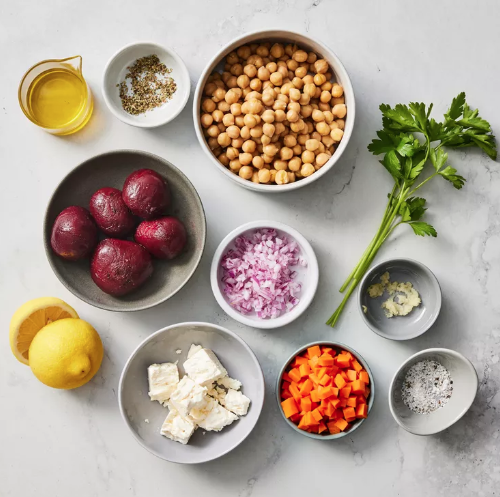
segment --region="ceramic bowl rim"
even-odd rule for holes
[[[217,247],[213,257],[210,269],[210,281],[213,294],[217,302],[224,312],[237,321],[248,326],[260,329],[272,329],[281,327],[289,324],[301,316],[310,306],[315,296],[319,282],[319,268],[317,258],[313,248],[306,238],[295,229],[283,223],[269,220],[258,220],[245,223],[236,228],[224,237]],[[218,275],[219,264],[222,257],[227,248],[236,237],[247,231],[261,228],[273,228],[287,233],[303,247],[307,253],[307,270],[310,271],[311,282],[308,286],[304,288],[304,294],[300,300],[306,303],[300,312],[296,312],[296,308],[274,319],[253,320],[245,316],[234,309],[228,304],[223,295],[219,286]]]
[[[476,397],[479,384],[477,372],[471,361],[463,355],[455,350],[444,348],[430,348],[419,351],[407,358],[399,367],[394,374],[390,383],[388,393],[388,398],[389,408],[392,415],[397,424],[408,432],[418,436],[427,436],[439,433],[450,427],[462,418],[470,408]],[[427,433],[416,433],[403,424],[395,411],[393,395],[394,385],[399,375],[409,362],[417,358],[431,355],[439,353],[446,354],[452,356],[456,360],[462,362],[470,373],[471,378],[475,384],[475,394],[458,415],[451,419],[451,421],[441,428]]]
[[[43,240],[46,257],[53,272],[67,290],[84,302],[98,308],[114,312],[134,312],[149,309],[158,305],[170,299],[176,294],[185,286],[195,273],[199,266],[206,246],[207,230],[206,214],[200,197],[195,187],[186,175],[178,168],[167,160],[161,157],[151,153],[134,149],[119,149],[98,154],[91,157],[82,162],[72,169],[61,179],[51,195],[46,205],[43,223]],[[125,309],[116,309],[111,306],[93,301],[82,294],[62,279],[55,265],[53,264],[51,256],[58,257],[52,251],[47,234],[52,228],[49,224],[48,216],[50,207],[63,182],[70,176],[93,160],[118,153],[130,153],[148,157],[160,161],[176,171],[183,180],[191,187],[196,203],[201,210],[202,218],[202,245],[192,270],[181,285],[172,293],[158,300],[153,303],[139,306],[132,303]]]
[[[301,347],[288,357],[281,369],[277,377],[275,395],[280,413],[282,417],[289,426],[302,435],[318,440],[336,440],[351,434],[361,426],[368,418],[373,407],[375,396],[375,383],[373,374],[367,362],[361,354],[351,347],[341,342],[337,341],[319,340],[310,343]],[[310,433],[300,429],[284,415],[281,403],[281,384],[283,373],[292,360],[298,355],[302,353],[308,348],[315,345],[326,346],[331,346],[349,351],[358,360],[368,373],[370,380],[370,399],[368,403],[368,413],[367,418],[361,418],[358,423],[353,426],[349,431],[336,434],[325,435]]]
[[[306,34],[288,29],[276,28],[268,28],[263,30],[257,30],[246,33],[231,40],[217,51],[204,68],[197,82],[193,100],[193,117],[195,132],[201,147],[210,161],[220,172],[240,186],[255,191],[267,193],[282,193],[304,187],[317,180],[332,169],[335,164],[341,159],[350,140],[354,129],[356,112],[355,105],[355,95],[351,80],[348,73],[343,64],[336,54],[322,42]],[[319,170],[310,176],[299,181],[283,185],[263,185],[244,180],[227,169],[213,156],[203,135],[199,117],[198,100],[202,91],[201,85],[212,68],[220,62],[223,53],[231,46],[238,43],[244,44],[246,40],[256,35],[263,37],[276,38],[276,31],[292,39],[302,37],[319,46],[323,56],[327,54],[330,65],[332,61],[336,64],[333,72],[342,74],[344,91],[352,96],[352,103],[349,108],[349,118],[346,122],[343,138],[338,148],[328,162]]]
[[[111,56],[107,62],[103,73],[102,82],[102,92],[105,103],[108,108],[114,116],[123,122],[131,126],[143,128],[154,128],[162,126],[174,120],[184,109],[188,101],[190,94],[190,89],[191,83],[188,69],[181,57],[171,48],[165,46],[153,41],[138,41],[126,45],[119,49]],[[128,117],[125,111],[119,113],[111,102],[108,92],[106,83],[109,76],[110,69],[118,56],[131,49],[142,45],[149,45],[157,47],[172,56],[178,65],[182,74],[182,79],[188,82],[189,87],[185,94],[177,111],[167,115],[164,119],[156,123],[145,121],[139,122]]]
[[[265,394],[266,386],[262,368],[254,352],[246,342],[234,332],[228,329],[218,325],[206,322],[196,321],[188,321],[170,325],[160,329],[150,335],[140,342],[130,355],[127,360],[121,372],[118,388],[118,400],[119,408],[122,418],[137,442],[145,449],[152,454],[161,459],[178,464],[186,464],[190,465],[201,464],[220,458],[233,450],[242,443],[252,432],[257,424],[261,414],[265,400]],[[143,442],[132,427],[125,412],[122,399],[124,387],[123,384],[125,376],[129,369],[132,361],[143,347],[158,336],[171,329],[181,327],[188,328],[195,326],[202,326],[214,328],[221,332],[230,336],[240,343],[246,350],[255,364],[260,374],[257,380],[260,384],[262,388],[262,394],[258,401],[251,399],[252,403],[252,409],[258,410],[254,425],[242,439],[236,442],[228,449],[215,457],[211,457],[203,460],[192,462],[187,462],[171,461],[145,444]]]
[[[400,341],[410,340],[422,335],[432,327],[436,321],[440,313],[442,304],[442,290],[439,281],[431,269],[422,263],[412,258],[397,257],[397,258],[386,259],[382,261],[374,266],[370,267],[360,282],[357,293],[357,306],[364,323],[372,331],[382,337],[389,340]],[[362,308],[362,294],[363,288],[367,280],[381,267],[390,263],[394,264],[399,262],[412,263],[431,278],[437,284],[436,307],[435,317],[429,322],[427,326],[410,335],[392,336],[385,333],[380,329],[368,320]]]

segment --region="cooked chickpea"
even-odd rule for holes
[[[257,54],[262,57],[267,57],[269,54],[269,50],[263,43],[261,46],[260,44],[256,50],[256,52]]]
[[[204,100],[202,104],[202,108],[206,113],[210,113],[214,111],[216,108],[216,104],[212,100],[207,98],[207,99]]]
[[[301,66],[299,66],[294,72],[296,77],[300,78],[304,78],[307,74],[307,70],[305,67]]]
[[[295,182],[296,178],[295,173],[290,171],[287,171],[288,179],[289,183]]]
[[[271,74],[270,73],[270,78],[269,78],[272,83],[277,86],[281,86],[283,78],[282,74],[281,73],[276,71]]]
[[[285,102],[287,104],[289,102],[289,98],[288,95],[284,94],[278,94],[276,99]]]
[[[217,158],[218,158],[219,162],[221,162],[224,166],[228,167],[229,164],[229,160],[226,154],[227,153],[223,153],[219,154]]]
[[[304,164],[305,163],[311,163],[314,161],[315,157],[315,153],[309,150],[304,150],[302,153],[301,158]]]
[[[248,87],[250,83],[250,78],[245,74],[243,74],[239,76],[238,75],[237,82],[238,87],[242,88],[243,89]]]
[[[268,69],[271,74],[277,71],[278,66],[277,66],[276,62],[268,62],[270,63],[266,64],[266,68]]]
[[[255,78],[255,77],[257,73],[257,68],[252,64],[247,64],[243,69],[244,74],[249,78],[251,79]]]
[[[274,122],[275,118],[275,113],[273,110],[269,109],[263,112],[261,116],[262,120],[263,121],[270,124]]]
[[[270,72],[269,71],[266,67],[262,66],[258,69],[257,74],[258,80],[265,81],[269,80],[270,76]]]
[[[218,88],[216,84],[212,82],[211,82],[207,84],[204,89],[205,95],[210,96],[212,96],[216,90]]]
[[[279,109],[275,111],[275,121],[280,123],[286,120],[286,115],[284,111],[284,109]]]
[[[255,57],[252,63],[256,66],[257,70],[258,69],[264,65],[264,62],[262,57],[258,55],[255,55]]]
[[[313,52],[310,52],[308,55],[307,61],[309,64],[313,64],[317,59],[317,55]]]
[[[240,135],[240,129],[238,126],[234,125],[230,126],[227,127],[226,132],[231,139],[235,139],[239,137]]]
[[[244,126],[244,117],[243,115],[239,115],[235,117],[235,125],[240,128]]]
[[[281,58],[285,53],[283,45],[278,43],[274,43],[276,44],[273,44],[270,50],[270,54],[277,59]]]
[[[303,80],[302,79],[295,76],[296,77],[293,77],[291,82],[296,89],[300,90],[303,88],[304,84]]]
[[[304,50],[297,50],[292,56],[294,60],[300,63],[302,63],[307,61],[308,55]]]
[[[238,63],[239,59],[239,58],[236,52],[232,51],[234,52],[229,53],[226,58],[226,62],[231,65],[234,64]]]
[[[264,91],[263,95],[262,96],[262,102],[267,106],[272,106],[274,103],[275,99],[274,92],[272,93],[269,91]]]
[[[239,138],[233,139],[231,143],[231,146],[235,148],[240,149],[241,148],[244,141],[240,136]]]
[[[257,78],[255,78],[251,80],[249,86],[250,89],[256,91],[260,91],[262,88],[262,81]]]
[[[272,107],[276,111],[280,110],[284,111],[285,110],[287,105],[285,101],[281,100],[275,100]]]
[[[320,143],[318,140],[314,139],[309,139],[305,142],[305,146],[308,151],[312,151],[313,152],[318,149]]]
[[[295,156],[300,156],[302,152],[302,147],[299,143],[292,148]]]
[[[333,97],[335,98],[342,97],[344,92],[342,86],[336,83],[334,83],[331,90],[332,96]]]
[[[286,171],[284,170],[278,170],[275,176],[275,181],[277,185],[287,184],[289,181],[288,175]]]
[[[246,114],[244,117],[244,123],[246,127],[251,128],[255,127],[257,124],[257,120],[255,115],[250,114]]]
[[[259,124],[253,128],[250,129],[250,134],[252,138],[261,138],[263,135],[263,126]]]
[[[271,137],[274,135],[275,131],[275,127],[274,125],[269,123],[265,123],[263,126],[263,134],[269,137]]]
[[[314,109],[312,112],[312,119],[316,122],[321,122],[325,120],[325,116],[323,112],[317,109]]]
[[[239,160],[238,159],[234,159],[229,162],[229,167],[233,172],[238,173],[242,166]]]
[[[337,119],[335,122],[337,125],[339,129],[344,130],[345,126],[345,121],[342,119]]]
[[[311,175],[315,172],[315,168],[314,167],[311,163],[304,163],[301,168],[300,170],[300,174],[304,177],[307,177]]]
[[[326,75],[329,69],[329,65],[325,59],[318,59],[314,64],[314,68],[316,72],[317,73]]]
[[[215,122],[218,123],[222,122],[223,116],[224,116],[223,112],[219,110],[215,110],[212,114],[212,117]]]
[[[222,121],[223,124],[227,127],[234,125],[234,115],[230,114],[232,113],[227,113],[225,114],[224,115]]]
[[[300,99],[301,93],[299,89],[295,88],[290,88],[289,91],[289,96],[292,101],[294,101],[298,102]]]
[[[237,77],[232,75],[228,80],[226,84],[229,89],[232,89],[237,87]]]
[[[313,84],[315,83],[309,83],[304,85],[303,92],[308,95],[309,95],[309,97],[313,98],[316,93],[316,85]]]
[[[339,128],[331,130],[330,135],[332,139],[336,142],[342,141],[341,140],[342,138],[344,133],[342,129]]]
[[[222,147],[228,147],[231,143],[231,139],[227,133],[225,132],[223,132],[219,134],[217,138],[218,144]]]
[[[238,157],[239,153],[237,149],[233,147],[228,147],[226,151],[226,155],[227,157],[230,161],[235,159]]]
[[[238,93],[236,92],[232,89],[231,89],[226,92],[225,97],[224,97],[226,102],[231,105],[232,104],[236,103],[239,99]]]
[[[310,102],[311,97],[308,94],[304,93],[303,93],[299,101],[300,105],[304,106],[309,104]]]
[[[288,166],[288,165],[287,161],[286,161],[278,159],[274,161],[273,165],[275,169],[279,171],[282,170],[287,170]]]
[[[290,124],[290,129],[293,131],[298,133],[304,129],[306,125],[302,119],[299,119],[299,120]]]
[[[341,119],[343,119],[347,113],[346,106],[345,104],[336,104],[332,109],[332,111],[333,115]]]
[[[264,146],[269,144],[270,142],[271,144],[271,137],[269,137],[265,135],[264,134],[261,138],[261,144]]]
[[[297,140],[295,136],[290,134],[287,134],[283,139],[284,146],[290,148],[290,149],[294,147],[297,143]],[[292,150],[292,154],[293,156],[293,152]]]
[[[254,156],[252,160],[252,164],[255,168],[260,169],[262,169],[264,166],[264,161],[261,156],[257,155],[255,156]]]
[[[297,122],[299,119],[299,115],[297,111],[292,109],[287,112],[286,117],[288,121],[288,122],[293,123]]]
[[[271,144],[264,146],[264,153],[268,156],[274,157],[277,154],[278,150],[276,146],[277,145]]]
[[[300,170],[302,163],[302,162],[301,158],[296,156],[289,160],[288,165],[288,169],[291,171],[295,172]]]
[[[326,91],[321,91],[320,97],[320,101],[323,103],[327,104],[332,98],[330,92]]]
[[[210,149],[212,150],[216,150],[219,146],[216,138],[212,137],[209,137],[208,140],[208,144]]]
[[[288,106],[287,107],[288,110],[294,110],[298,113],[300,113],[301,107],[299,103],[297,102],[289,102]]]
[[[321,90],[324,91],[330,91],[331,93],[332,87],[332,83],[328,81],[321,85]]]
[[[247,180],[251,178],[253,174],[253,169],[252,167],[247,165],[243,165],[239,170],[238,174],[239,174],[240,177]]]
[[[316,130],[320,135],[324,136],[330,134],[330,130],[331,131],[329,126],[326,122],[322,121],[323,122],[318,122],[316,125]]]
[[[213,101],[219,102],[224,99],[226,92],[224,89],[219,87],[219,88],[216,89],[213,96]]]
[[[326,135],[321,138],[321,142],[325,148],[327,148],[334,144],[334,140],[332,139],[330,135]]]
[[[243,45],[236,50],[236,55],[237,53],[238,57],[244,60],[251,56],[251,50],[249,46],[245,45]]]
[[[331,157],[327,154],[325,153],[321,153],[317,155],[316,158],[315,164],[319,167],[321,167],[327,163],[330,158]]]
[[[275,179],[277,172],[275,169],[271,169],[269,170],[270,174],[271,177],[270,182],[274,182],[275,180]]]
[[[208,128],[212,125],[213,121],[213,119],[212,115],[207,113],[208,114],[203,114],[200,119],[201,123],[204,128]]]
[[[208,129],[207,131],[209,136],[213,138],[217,138],[220,133],[220,131],[218,127],[214,124],[212,124]]]
[[[322,85],[326,82],[326,78],[324,74],[315,74],[313,78],[314,84],[318,85],[316,86],[320,86]]]
[[[261,168],[258,172],[258,179],[260,183],[268,183],[271,179],[271,175],[269,170],[267,169],[263,169]]]
[[[248,140],[250,137],[250,129],[249,127],[245,125],[245,126],[241,128],[240,133],[240,137],[244,140]]]
[[[239,155],[239,159],[240,163],[244,166],[251,164],[253,157],[251,153],[240,153]]]
[[[256,143],[252,140],[247,140],[243,143],[242,148],[243,152],[252,154],[256,149]]]
[[[217,109],[225,113],[229,112],[230,108],[230,106],[224,99],[217,104]]]

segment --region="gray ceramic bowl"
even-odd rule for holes
[[[199,264],[204,250],[206,237],[206,224],[203,206],[196,190],[187,177],[167,160],[146,152],[129,150],[123,150],[98,155],[84,162],[71,171],[61,182],[52,196],[47,207],[44,223],[44,243],[47,257],[54,272],[67,289],[84,301],[99,308],[114,311],[135,311],[150,308],[170,298],[182,288],[192,276]],[[89,261],[69,262],[57,256],[51,249],[50,238],[53,224],[58,214],[68,206],[76,205],[88,208],[91,196],[98,189],[106,186],[121,189],[127,176],[134,171],[143,168],[153,169],[167,179],[172,195],[172,204],[167,213],[177,217],[185,224],[188,235],[188,243],[185,251],[172,261],[155,260],[153,276],[140,288],[128,295],[117,298],[103,292],[96,286],[91,277],[89,267]]]
[[[407,431],[416,435],[431,435],[442,431],[451,426],[465,414],[472,404],[476,395],[478,387],[478,379],[476,370],[470,361],[458,352],[448,349],[434,348],[421,351],[407,359],[400,367],[394,375],[389,391],[389,406],[392,414],[397,423]],[[414,364],[424,360],[434,360],[442,364],[450,373],[453,384],[453,391],[450,399],[443,407],[428,414],[419,414],[412,411],[402,401],[401,391],[404,379],[408,371]]]
[[[123,370],[119,385],[119,403],[121,414],[136,440],[146,449],[155,455],[170,462],[190,464],[206,462],[222,456],[238,446],[250,434],[257,422],[263,406],[265,389],[264,377],[258,360],[246,343],[234,333],[222,327],[208,323],[188,322],[173,325],[162,329],[153,334],[141,343],[129,358]],[[204,434],[202,429],[197,429],[186,446],[172,441],[160,435],[160,428],[169,411],[157,402],[149,400],[147,368],[153,363],[172,362],[178,361],[181,377],[184,373],[182,365],[186,358],[189,347],[194,343],[212,349],[228,371],[230,376],[242,381],[242,392],[252,400],[247,414],[220,432],[208,432]],[[183,352],[177,354],[177,349]]]
[[[442,299],[440,286],[436,277],[426,266],[419,262],[411,259],[402,258],[384,261],[371,268],[365,275],[360,284],[358,294],[358,305],[362,318],[370,329],[382,337],[394,340],[407,340],[419,336],[428,330],[435,322],[440,312]],[[372,285],[380,282],[380,278],[385,272],[389,272],[391,281],[406,282],[411,282],[420,295],[422,303],[406,316],[395,316],[391,318],[387,318],[381,305],[388,297],[387,293],[377,298],[371,298],[368,293],[368,288]],[[366,312],[362,309],[366,306]]]
[[[367,363],[359,353],[350,347],[340,342],[321,341],[317,341],[308,344],[295,351],[287,360],[281,369],[277,378],[276,387],[276,397],[279,411],[287,424],[297,432],[310,438],[321,440],[336,440],[350,434],[360,426],[366,419],[360,419],[354,422],[351,428],[347,431],[336,434],[330,434],[326,435],[310,433],[298,428],[297,425],[285,417],[281,404],[282,399],[280,395],[282,378],[284,372],[297,355],[302,354],[308,348],[314,345],[327,346],[339,351],[344,350],[349,351],[358,361],[369,374],[370,382],[370,393],[368,403],[368,414],[370,413],[373,406],[375,394],[375,385],[373,375]]]

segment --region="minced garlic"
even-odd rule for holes
[[[374,298],[382,296],[386,291],[390,297],[380,305],[385,311],[386,316],[390,318],[394,316],[407,316],[413,309],[421,304],[421,299],[418,292],[410,282],[402,283],[390,281],[390,274],[387,272],[380,277],[381,282],[370,286],[368,289],[369,297]]]

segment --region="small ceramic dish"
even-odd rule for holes
[[[119,119],[129,125],[145,128],[153,128],[166,124],[178,116],[185,106],[188,100],[190,92],[190,78],[187,68],[182,60],[173,50],[151,42],[139,42],[125,46],[112,56],[105,68],[102,88],[104,100],[112,113]],[[177,88],[171,99],[160,107],[139,115],[131,115],[123,109],[117,85],[124,81],[129,68],[137,59],[151,55],[157,55],[161,62],[173,71],[168,75],[175,80]]]
[[[322,43],[310,37],[293,31],[278,29],[267,29],[269,30],[251,32],[237,38],[221,48],[207,64],[197,83],[193,103],[193,115],[195,131],[199,142],[203,150],[214,167],[231,180],[243,187],[251,190],[268,193],[281,193],[303,187],[319,179],[332,169],[339,160],[347,146],[353,131],[355,118],[355,101],[353,88],[348,74],[342,63],[332,50]],[[243,179],[222,164],[212,152],[205,138],[200,120],[201,116],[200,108],[203,96],[203,90],[211,73],[216,69],[222,70],[222,61],[229,53],[246,44],[259,43],[278,42],[296,44],[301,48],[315,52],[326,60],[330,66],[335,81],[343,86],[347,110],[344,133],[343,137],[329,161],[320,169],[306,178],[284,185],[269,185],[256,183]]]
[[[247,344],[233,332],[219,326],[207,323],[187,322],[166,327],[156,332],[144,340],[131,355],[126,364],[121,375],[118,394],[120,411],[124,420],[134,437],[140,445],[158,457],[171,462],[190,464],[202,463],[221,457],[241,444],[251,432],[259,419],[264,400],[265,386],[263,374],[258,360]],[[247,414],[220,432],[205,432],[201,429],[197,429],[186,446],[168,439],[160,435],[160,429],[168,413],[167,409],[155,401],[151,401],[148,395],[148,378],[147,369],[151,364],[158,363],[179,361],[180,377],[184,375],[182,364],[186,360],[189,347],[194,343],[213,350],[230,375],[242,382],[242,392],[252,400]]]
[[[277,378],[276,387],[276,399],[278,404],[278,408],[283,418],[287,424],[297,432],[310,438],[321,440],[335,440],[353,433],[368,418],[374,403],[375,391],[375,384],[373,375],[367,363],[359,353],[350,347],[340,342],[320,341],[316,341],[308,344],[295,351],[287,360],[281,369]],[[281,404],[281,386],[283,374],[297,355],[304,353],[306,349],[315,345],[330,347],[339,352],[343,350],[350,352],[368,373],[370,381],[370,394],[368,398],[368,417],[363,419],[359,419],[354,422],[349,430],[335,434],[330,434],[326,435],[320,434],[310,433],[304,430],[298,428],[298,426],[289,419],[285,417]]]
[[[44,245],[48,260],[55,274],[67,289],[84,301],[99,308],[114,311],[135,311],[147,309],[167,300],[179,291],[189,280],[196,270],[203,254],[206,237],[206,222],[203,206],[196,190],[187,177],[171,163],[155,155],[140,151],[123,150],[105,153],[89,159],[72,170],[61,182],[54,192],[47,207],[44,222]],[[89,260],[75,261],[68,261],[56,256],[51,247],[50,240],[53,223],[60,212],[67,207],[77,205],[88,209],[90,199],[94,192],[103,187],[113,187],[121,190],[128,175],[141,168],[149,168],[163,176],[168,182],[172,197],[168,214],[178,217],[185,225],[188,235],[188,239],[185,251],[173,260],[153,260],[154,270],[150,279],[142,286],[133,292],[122,297],[116,297],[106,294],[96,286],[91,277]]]
[[[296,230],[282,223],[273,221],[254,221],[242,225],[231,232],[223,239],[216,250],[212,260],[210,276],[212,290],[217,301],[224,311],[235,320],[248,326],[263,329],[277,328],[289,324],[303,314],[312,302],[317,289],[319,278],[318,263],[313,249],[307,240]],[[274,319],[266,318],[260,318],[254,313],[244,315],[230,305],[228,298],[223,291],[224,285],[222,281],[223,271],[221,260],[228,251],[233,248],[236,238],[243,235],[250,236],[256,231],[265,228],[274,228],[279,235],[286,235],[289,240],[294,240],[300,246],[300,255],[305,259],[307,266],[298,265],[293,267],[297,274],[296,280],[302,284],[301,292],[298,296],[300,302],[288,312]]]
[[[393,377],[389,391],[389,405],[391,413],[398,424],[407,431],[416,435],[431,435],[441,432],[455,423],[466,413],[474,401],[478,387],[478,378],[476,370],[470,361],[461,354],[453,350],[441,348],[432,348],[417,353],[409,358],[402,364]],[[404,380],[409,369],[415,364],[424,360],[433,360],[439,363],[449,371],[453,385],[453,392],[448,402],[442,407],[428,414],[415,413],[404,404],[401,393]]]
[[[442,299],[440,286],[436,277],[426,266],[419,262],[411,259],[402,258],[384,261],[369,269],[360,284],[358,292],[358,305],[363,320],[372,331],[385,338],[395,340],[406,340],[414,338],[423,334],[434,324],[440,312]],[[387,272],[390,276],[390,281],[396,281],[402,283],[410,282],[420,295],[421,304],[413,309],[408,315],[404,316],[387,317],[381,304],[390,297],[386,292],[381,297],[371,298],[368,293],[368,289],[371,285],[379,283],[382,275]]]

